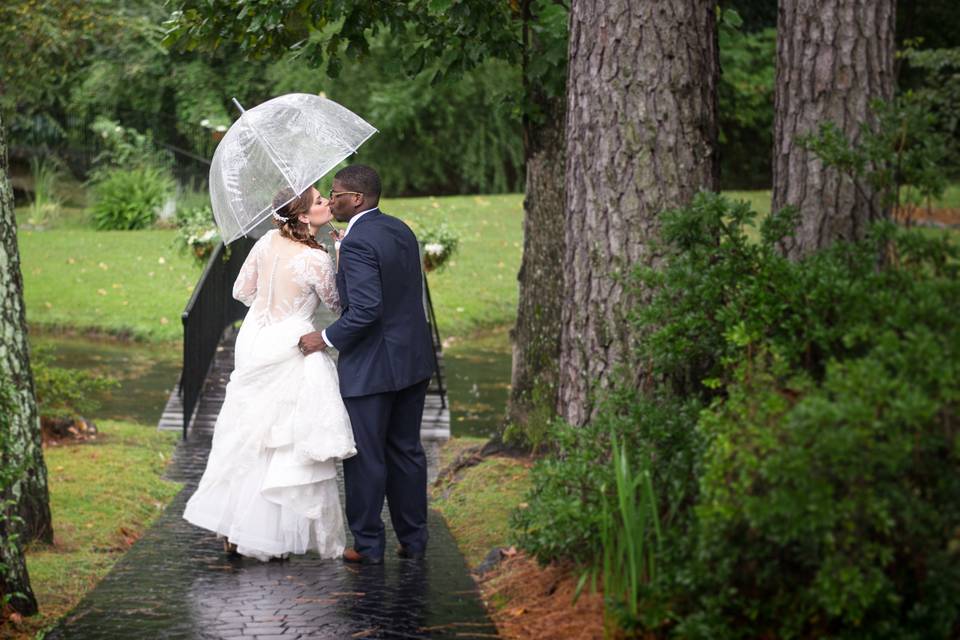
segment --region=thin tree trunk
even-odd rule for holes
[[[636,335],[628,316],[631,308],[649,298],[649,291],[635,299],[623,281],[636,265],[657,267],[661,261],[653,246],[659,235],[659,214],[689,202],[699,189],[717,189],[718,167],[716,156],[717,115],[716,92],[719,70],[714,0],[667,0],[635,2],[628,0],[574,0],[571,7],[566,116],[566,248],[560,367],[559,412],[571,424],[584,424],[595,412],[595,390],[607,388],[619,372],[639,389],[647,377],[635,354]]]
[[[836,241],[862,238],[870,222],[889,215],[867,184],[857,185],[834,169],[826,168],[812,153],[801,148],[796,141],[797,136],[817,133],[821,124],[831,121],[851,140],[857,140],[862,123],[873,121],[870,104],[875,99],[891,100],[894,88],[895,0],[780,0],[778,22],[773,163],[773,210],[790,205],[799,208],[800,221],[794,237],[785,239],[781,248],[790,258],[800,258]]]
[[[52,529],[47,486],[47,475],[42,453],[39,419],[35,398],[33,377],[30,369],[23,292],[23,286],[12,197],[9,181],[4,124],[0,121],[0,225],[0,291],[4,292],[0,306],[0,370],[14,384],[19,408],[18,417],[12,424],[11,442],[19,459],[25,461],[26,467],[22,481],[14,485],[14,495],[18,502],[17,510],[23,521],[23,533],[27,541],[38,539],[52,544]]]
[[[0,422],[4,474],[0,473],[4,480],[0,489],[1,510],[0,525],[0,596],[12,595],[9,605],[19,613],[29,616],[37,611],[37,603],[31,589],[21,544],[34,537],[52,539],[46,481],[46,470],[42,456],[38,417],[28,357],[21,277],[12,195],[8,176],[7,151],[3,121],[0,115],[0,289],[4,293],[0,305],[0,380],[11,388],[5,389],[11,404]]]

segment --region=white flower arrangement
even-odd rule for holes
[[[424,269],[428,272],[443,266],[456,250],[458,243],[458,238],[444,222],[440,224],[420,231],[419,238],[423,248],[423,257]]]

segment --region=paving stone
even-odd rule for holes
[[[199,430],[179,444],[167,476],[185,483],[185,487],[156,522],[88,595],[46,635],[46,639],[115,640],[167,638],[174,639],[275,637],[290,640],[297,638],[452,638],[496,636],[496,629],[487,616],[465,562],[440,515],[431,510],[428,519],[430,542],[426,559],[421,562],[402,560],[389,551],[382,566],[357,566],[308,554],[280,562],[263,563],[249,558],[228,559],[215,535],[186,523],[180,516],[202,473],[211,443],[211,434]],[[385,511],[389,550],[393,548],[393,533]]]

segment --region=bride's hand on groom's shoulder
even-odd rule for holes
[[[301,336],[298,345],[300,352],[305,356],[315,352],[326,349],[327,345],[323,339],[321,332],[315,331]]]

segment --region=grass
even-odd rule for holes
[[[24,620],[19,630],[22,637],[30,637],[37,631],[49,626],[66,613],[102,578],[125,551],[158,516],[180,489],[180,484],[164,480],[161,476],[172,454],[177,434],[157,431],[142,425],[118,422],[103,422],[99,424],[100,434],[95,441],[46,447],[44,452],[47,468],[55,541],[53,546],[34,544],[27,548],[27,563],[32,586],[40,604],[41,614]]]
[[[465,336],[477,330],[512,323],[516,313],[518,298],[517,274],[520,266],[523,238],[523,221],[522,194],[505,195],[414,198],[384,200],[382,204],[383,211],[404,219],[416,233],[429,225],[445,222],[459,237],[459,247],[446,266],[429,274],[429,283],[441,336]]]
[[[180,339],[182,335],[180,316],[202,270],[191,257],[180,253],[174,246],[175,231],[169,230],[119,231],[96,231],[89,229],[22,231],[18,234],[24,280],[24,296],[29,324],[50,327],[67,327],[87,331],[126,335],[139,339],[167,341]]]
[[[479,564],[492,548],[508,546],[510,538],[509,518],[512,511],[521,505],[524,495],[530,487],[529,477],[531,460],[494,456],[485,459],[477,465],[465,468],[456,477],[433,486],[431,490],[433,498],[432,505],[443,515],[469,566],[473,567]],[[467,439],[455,438],[451,443]]]
[[[181,338],[179,317],[202,269],[188,256],[174,247],[174,230],[99,232],[90,229],[81,209],[64,206],[52,229],[43,232],[22,228],[19,235],[28,319],[32,324],[129,335],[139,339],[166,341]],[[512,324],[516,313],[518,293],[517,277],[522,253],[522,194],[502,195],[384,199],[383,210],[404,219],[416,232],[443,221],[460,237],[460,247],[445,267],[428,275],[441,335],[465,337],[479,330]],[[747,201],[762,217],[770,212],[770,191],[729,191],[726,196]],[[960,185],[951,185],[938,206],[960,207]],[[27,207],[17,211],[20,221],[29,217]]]

